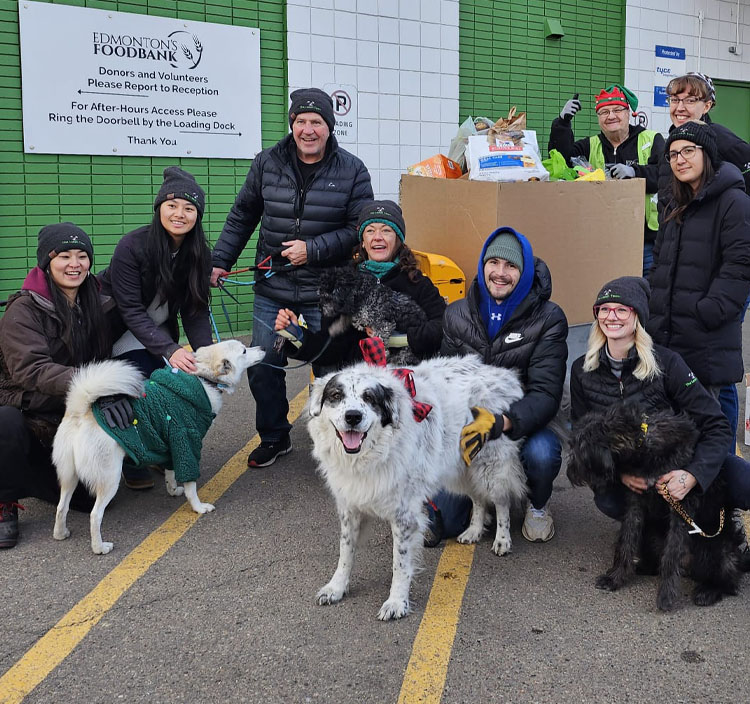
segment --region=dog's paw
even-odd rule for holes
[[[483,529],[475,530],[470,525],[467,529],[456,538],[457,542],[463,544],[471,544],[478,543],[483,535]],[[493,548],[494,551],[494,545]]]
[[[332,583],[328,583],[317,592],[316,597],[316,601],[318,605],[329,605],[334,604],[342,600],[346,592],[346,590],[342,588],[334,586]]]
[[[64,540],[71,536],[71,531],[67,528],[61,529],[59,530],[56,526],[53,532],[53,538],[56,540]]]
[[[113,547],[113,542],[107,542],[103,541],[98,545],[92,544],[92,551],[96,554],[103,554],[101,555],[107,554],[112,551]]]
[[[191,506],[196,513],[203,514],[211,512],[215,510],[215,506],[213,504],[201,502],[196,503],[198,504],[192,505]]]
[[[502,556],[506,555],[510,553],[512,549],[512,542],[508,539],[496,539],[493,543],[492,547],[492,551],[498,556]]]
[[[722,590],[704,585],[698,584],[695,588],[693,594],[693,602],[698,606],[711,606],[722,599]]]
[[[399,619],[407,615],[410,611],[410,607],[408,599],[389,599],[384,602],[379,611],[377,618],[382,621],[385,621]]]
[[[620,585],[608,574],[603,574],[596,578],[595,584],[596,588],[599,589],[609,591],[616,591]]]
[[[180,496],[184,495],[184,487],[175,485],[174,486],[167,483],[166,488],[167,493],[171,496]]]

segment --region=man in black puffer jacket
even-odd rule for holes
[[[267,349],[266,362],[280,366],[286,365],[286,356],[273,351],[274,325],[279,309],[286,308],[303,315],[310,329],[317,332],[320,325],[317,267],[332,266],[349,258],[357,242],[356,225],[363,204],[373,199],[370,175],[362,161],[339,147],[333,132],[335,124],[332,100],[328,94],[316,87],[292,92],[289,119],[292,132],[275,145],[257,155],[232,208],[213,252],[212,286],[232,268],[260,222],[255,264],[270,264],[273,268],[271,277],[264,271],[256,271],[253,335],[252,344]],[[251,390],[256,402],[256,426],[262,442],[248,457],[248,467],[266,467],[291,450],[284,370],[258,365],[248,370]]]
[[[473,409],[477,420],[465,428],[464,437],[478,442],[473,448],[478,449],[484,441],[504,433],[514,440],[526,438],[522,451],[522,459],[528,478],[530,500],[522,530],[524,537],[533,542],[545,542],[554,536],[554,524],[547,505],[552,492],[552,486],[561,466],[561,442],[547,426],[556,414],[561,401],[566,371],[568,323],[565,314],[559,306],[549,300],[552,288],[550,272],[542,260],[534,257],[530,243],[523,235],[508,227],[502,227],[492,233],[485,243],[479,260],[478,273],[465,299],[453,303],[445,311],[442,353],[449,355],[478,354],[484,363],[518,370],[526,395],[511,406],[506,415],[495,417],[484,409]]]

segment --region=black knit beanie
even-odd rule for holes
[[[92,243],[89,237],[81,228],[70,222],[63,222],[43,227],[38,234],[37,263],[40,269],[46,270],[51,260],[63,251],[78,249],[86,252],[93,266],[94,256]]]
[[[671,144],[676,141],[681,140],[689,141],[701,146],[711,162],[714,169],[718,169],[720,162],[716,140],[713,130],[709,125],[701,121],[688,121],[677,127],[673,128],[670,132],[665,144],[665,154],[669,153]]]
[[[163,202],[178,198],[191,202],[198,210],[200,217],[202,217],[205,209],[205,194],[203,190],[197,183],[193,175],[179,167],[173,166],[165,169],[163,173],[164,179],[154,202],[155,212]]]
[[[326,123],[331,133],[334,133],[335,123],[335,119],[333,107],[333,102],[331,96],[319,88],[306,88],[293,91],[290,96],[289,123],[291,127],[298,114],[313,112],[319,114]]]
[[[365,204],[360,213],[357,229],[359,241],[362,242],[364,229],[371,223],[383,223],[391,226],[402,243],[405,241],[406,228],[401,208],[395,202],[388,200],[381,200],[379,201],[372,201]]]
[[[635,310],[642,325],[645,326],[649,316],[650,285],[645,278],[632,276],[624,276],[611,281],[604,285],[597,296],[595,306],[609,303],[620,304],[631,307]]]

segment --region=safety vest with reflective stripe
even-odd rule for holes
[[[653,144],[657,132],[649,130],[643,130],[638,134],[637,141],[638,164],[642,165],[647,164]],[[645,199],[645,215],[648,228],[654,232],[658,230],[657,194],[646,194]],[[604,169],[605,165],[601,140],[598,135],[590,136],[590,150],[589,161],[594,168],[600,168]]]

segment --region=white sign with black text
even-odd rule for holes
[[[253,158],[261,149],[260,79],[260,29],[133,14],[22,0],[19,4],[24,150],[28,153],[123,155],[217,158]]]

